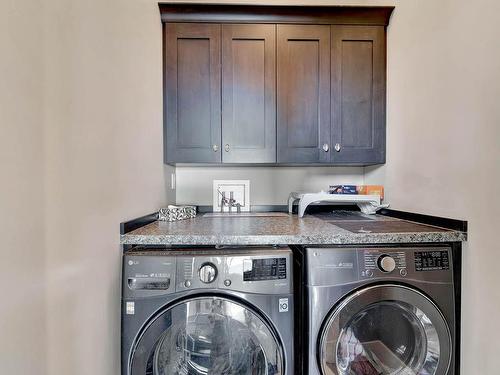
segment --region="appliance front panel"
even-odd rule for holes
[[[132,298],[151,297],[194,290],[211,290],[220,289],[245,293],[253,293],[267,295],[291,294],[293,290],[291,269],[292,265],[292,254],[290,249],[277,249],[273,248],[251,249],[243,251],[229,248],[220,250],[160,251],[128,254],[124,255],[123,274],[123,298]]]
[[[234,300],[219,296],[204,296],[186,300],[174,305],[157,315],[142,332],[131,352],[129,364],[130,375],[152,374],[157,375],[200,375],[213,374],[236,375],[281,375],[285,374],[284,350],[275,332],[257,311]]]
[[[322,247],[306,249],[308,271],[307,286],[331,286],[355,283],[362,281],[378,282],[398,279],[402,282],[406,280],[424,282],[453,283],[453,275],[451,253],[450,247],[370,247],[340,247],[330,248]]]
[[[452,341],[450,329],[443,315],[437,306],[423,294],[412,288],[395,284],[380,284],[365,287],[353,293],[346,298],[327,316],[319,333],[318,364],[322,375],[367,374],[415,374],[446,375],[450,365],[452,356]]]
[[[122,288],[123,298],[132,298],[151,297],[170,294],[175,292],[176,274],[176,258],[172,256],[164,256],[125,255],[123,261]]]

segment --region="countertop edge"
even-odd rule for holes
[[[138,235],[126,234],[120,236],[120,245],[238,245],[299,245],[352,244],[374,244],[391,243],[462,242],[467,240],[467,233],[456,231],[449,231],[445,232],[394,233],[377,234],[373,233],[353,234],[321,235],[316,234],[311,236],[297,235],[192,235]]]

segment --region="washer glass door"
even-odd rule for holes
[[[275,335],[266,322],[255,312],[243,305],[228,299],[217,297],[200,297],[176,304],[159,315],[145,330],[132,354],[131,375],[216,375],[275,375],[284,373],[282,350]]]
[[[350,296],[337,307],[328,317],[320,341],[320,349],[319,358],[323,375],[445,375],[451,359],[451,337],[447,323],[437,307],[424,295],[417,291],[407,287],[396,285],[380,285],[366,288]]]

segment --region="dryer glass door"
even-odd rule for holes
[[[350,296],[337,307],[328,317],[320,340],[319,359],[323,375],[444,375],[449,367],[451,356],[451,335],[445,319],[435,304],[424,295],[413,289],[398,285],[379,285],[366,288]]]
[[[235,301],[219,297],[200,297],[181,302],[163,312],[148,325],[132,352],[131,375],[209,375],[213,374],[224,375],[273,375],[284,374],[284,367],[282,349],[273,331],[258,313]]]

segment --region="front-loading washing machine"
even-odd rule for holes
[[[450,247],[431,246],[407,248],[402,247],[312,248],[297,248],[297,269],[303,270],[298,292],[302,299],[298,304],[300,338],[302,358],[297,373],[313,375],[454,375],[455,314],[452,255]]]
[[[123,258],[122,311],[122,375],[291,375],[293,371],[293,324],[292,255],[290,249],[262,248],[258,249],[215,249],[139,251],[126,252]]]

